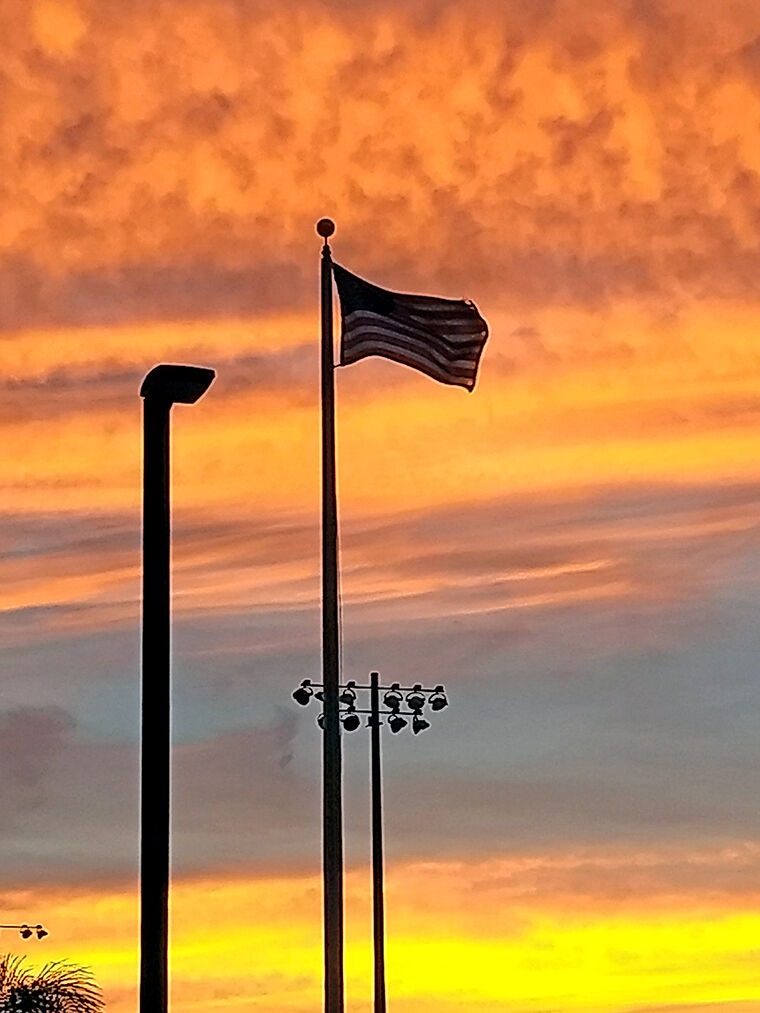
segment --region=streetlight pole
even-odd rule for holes
[[[373,906],[374,978],[374,1013],[386,1013],[385,963],[384,902],[383,827],[382,822],[382,795],[379,690],[379,677],[377,672],[371,672],[370,677],[370,697],[371,767],[372,823]]]
[[[149,371],[139,391],[144,400],[143,580],[140,889],[141,903],[141,932],[140,1013],[166,1013],[168,1006],[168,903],[170,855],[170,767],[171,733],[170,636],[171,610],[170,413],[174,403],[193,404],[206,392],[215,375],[214,370],[191,366],[162,364]]]

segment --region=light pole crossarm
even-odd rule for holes
[[[403,693],[411,692],[417,690],[426,694],[432,694],[438,691],[439,686],[428,688],[420,686],[402,686],[394,684],[390,685],[379,685],[377,690],[381,692],[390,690],[391,688]],[[371,685],[359,684],[353,681],[346,683],[341,683],[338,689],[345,689],[349,688],[359,691],[371,691]],[[308,685],[315,689],[321,689],[325,686],[321,683],[306,679],[300,685],[304,686]]]
[[[412,716],[417,712],[409,710],[383,710],[381,709],[377,711],[379,717],[398,715]],[[341,704],[342,711],[346,711],[357,714],[366,715],[372,715],[376,712],[371,709],[354,708],[349,705]]]

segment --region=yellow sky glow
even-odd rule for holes
[[[610,1013],[675,1003],[760,1000],[760,988],[753,957],[760,917],[750,903],[736,910],[727,901],[695,894],[626,896],[616,901],[599,896],[547,896],[535,890],[542,871],[571,875],[577,862],[537,856],[523,860],[416,864],[391,867],[388,877],[388,981],[395,1002],[413,1013],[432,1011],[499,1013],[513,1006],[538,1013],[550,1004],[566,1009]],[[177,880],[172,895],[172,1007],[179,1013],[202,1009],[295,1011],[318,1007],[321,984],[320,881],[316,876],[251,877],[240,873],[223,877]],[[42,945],[21,944],[7,935],[5,947],[37,961],[62,956],[90,965],[103,986],[113,1013],[132,1013],[134,1000],[136,906],[133,891],[104,888],[7,893],[5,911],[16,918],[44,904],[51,935]],[[350,871],[347,880],[347,1010],[364,1010],[371,994],[370,916],[367,869]],[[600,854],[583,858],[582,866],[603,870],[616,862]],[[689,856],[698,866],[720,857],[704,854]],[[653,855],[629,858],[646,868]]]

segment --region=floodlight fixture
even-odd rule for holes
[[[430,723],[426,720],[422,718],[419,714],[415,714],[413,718],[412,727],[413,733],[416,735],[430,727]]]
[[[361,720],[358,714],[351,708],[342,719],[343,728],[348,732],[352,732],[359,728]]]
[[[403,699],[400,689],[400,683],[393,683],[388,691],[384,695],[383,700],[384,706],[395,712],[400,709]]]
[[[317,719],[317,723],[320,729],[324,730],[325,724],[325,718],[324,711],[318,715]]]
[[[421,684],[415,684],[411,692],[407,694],[406,701],[411,710],[415,712],[421,712],[426,700]]]
[[[20,930],[19,935],[24,939],[30,938],[33,934],[33,930],[27,925],[23,925]]]
[[[429,703],[433,711],[439,711],[445,708],[448,704],[448,700],[446,696],[442,685],[438,685],[434,687],[433,693],[429,697]]]
[[[393,714],[389,719],[388,723],[392,733],[396,734],[404,728],[408,723],[406,719],[397,714]]]
[[[49,934],[41,925],[35,926],[36,934],[39,941]]]
[[[348,682],[339,697],[339,702],[344,705],[350,708],[354,708],[356,703],[357,694],[355,688],[356,684],[353,680]]]
[[[309,679],[305,679],[297,689],[293,692],[292,697],[299,705],[304,706],[308,705],[314,693]]]

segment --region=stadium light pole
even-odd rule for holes
[[[371,785],[372,839],[373,925],[374,987],[374,1013],[386,1013],[384,877],[381,768],[380,718],[379,695],[379,674],[373,671],[370,675],[370,693]]]
[[[385,687],[379,684],[379,673],[371,672],[369,685],[357,685],[354,680],[340,685],[339,706],[340,722],[346,732],[356,731],[361,725],[360,715],[367,715],[367,725],[370,729],[371,781],[372,885],[373,903],[373,1013],[386,1013],[384,877],[381,748],[380,729],[384,715],[392,734],[396,734],[411,723],[411,730],[416,735],[430,727],[430,723],[423,716],[423,709],[427,706],[436,713],[449,705],[443,685],[437,685],[433,688],[423,688],[421,684],[402,688],[398,682]],[[292,694],[297,703],[306,707],[313,699],[325,703],[324,684],[305,679]],[[357,707],[359,692],[369,692],[369,708]],[[324,732],[325,718],[324,712],[317,717],[317,722]],[[380,702],[380,691],[384,692],[382,708]]]
[[[153,368],[145,377],[139,392],[144,401],[142,678],[140,895],[140,1013],[166,1013],[168,1006],[168,902],[170,855],[170,756],[171,744],[170,701],[171,599],[170,418],[174,403],[195,404],[208,388],[216,375],[212,369],[182,365],[162,364]]]

